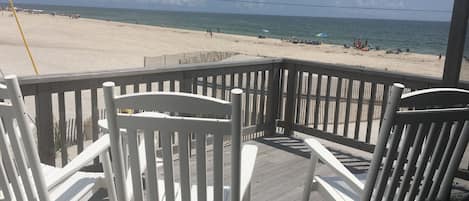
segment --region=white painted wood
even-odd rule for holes
[[[129,150],[130,158],[130,162],[132,165],[130,167],[131,170],[132,184],[133,191],[134,201],[143,201],[143,193],[142,188],[143,190],[142,184],[140,166],[139,151],[138,149],[137,134],[136,130],[132,129],[127,129],[128,138]]]
[[[114,177],[112,174],[112,166],[110,157],[109,152],[103,152],[105,153],[101,153],[100,157],[103,165],[103,171],[105,175],[107,190],[108,188],[108,195],[110,200],[115,201],[117,200],[117,195],[115,187]]]
[[[231,121],[226,119],[212,119],[206,118],[184,117],[177,117],[173,116],[165,117],[155,116],[157,117],[139,116],[131,114],[117,114],[117,123],[123,128],[143,129],[148,130],[171,129],[175,131],[182,132],[209,133],[213,133],[216,135],[229,135],[229,130],[231,127]]]
[[[144,92],[142,93],[125,95],[116,97],[115,102],[117,108],[126,108],[140,110],[153,111],[156,109],[161,112],[173,112],[191,114],[204,114],[227,115],[231,114],[231,107],[229,102],[210,97],[195,95],[197,94],[167,92]]]
[[[12,185],[13,191],[15,196],[17,200],[26,200],[25,196],[24,189],[20,184],[19,178],[17,176],[18,174],[12,157],[9,152],[8,146],[9,148],[10,144],[7,138],[6,133],[2,122],[0,122],[0,151],[2,154],[2,156],[6,171]]]
[[[164,180],[166,192],[166,200],[169,201],[173,201],[175,196],[174,191],[174,183],[173,162],[173,156],[172,145],[171,141],[172,133],[167,130],[160,130],[160,134],[162,142],[163,152],[164,175]]]
[[[153,200],[158,201],[159,191],[158,193],[157,174],[156,158],[155,151],[156,151],[155,146],[155,140],[154,142],[155,137],[153,131],[146,130],[143,132],[145,132],[144,136],[145,142],[144,142],[146,150],[145,155],[146,156],[145,161],[147,161],[147,165],[146,180],[146,187],[147,191],[146,196],[147,194],[147,200]]]
[[[0,83],[0,99],[9,99],[9,95],[8,93],[7,86],[4,84]]]
[[[250,199],[251,183],[251,179],[254,171],[255,163],[257,155],[258,148],[254,145],[246,144],[242,146],[241,159],[241,168],[240,189],[240,194],[242,197],[244,201],[249,201]]]
[[[257,147],[253,145],[245,145],[241,150],[241,90],[232,90],[233,103],[198,95],[174,92],[167,92],[132,94],[117,97],[113,96],[114,84],[107,81],[104,85],[106,97],[106,110],[114,114],[107,114],[114,120],[108,120],[107,124],[99,123],[109,131],[111,136],[128,136],[129,152],[131,169],[140,162],[131,158],[144,157],[136,151],[138,145],[135,139],[135,130],[144,131],[146,161],[150,163],[145,175],[147,200],[162,200],[171,201],[175,200],[212,201],[235,200],[239,201],[243,198],[249,200],[250,184],[257,152]],[[223,140],[225,135],[231,135],[232,139],[232,178],[233,183],[228,188],[223,181]],[[142,172],[132,171],[132,182],[122,174],[115,177],[123,176],[121,180],[127,182],[119,186],[127,186],[129,197],[125,200],[141,200],[140,195],[143,191],[138,187],[133,186],[136,182],[140,187]],[[207,135],[213,135],[214,151],[213,167],[214,171],[214,186],[207,186],[207,170],[206,145]],[[196,175],[197,185],[191,185],[189,161],[189,134],[194,134],[196,138]],[[179,143],[179,164],[180,182],[174,182],[173,150],[172,138],[176,133]],[[163,164],[151,165],[159,162],[155,155],[155,132],[161,137],[162,155]],[[135,109],[141,112],[133,114],[117,113],[122,109]],[[157,173],[159,166],[163,166],[164,179],[158,179]],[[120,166],[119,169],[125,169],[124,165],[113,162],[113,166]],[[111,150],[116,144],[111,142]],[[162,114],[158,112],[167,112],[167,114]],[[202,114],[202,117],[194,114]],[[116,179],[116,183],[121,182]]]
[[[66,166],[63,168],[55,168],[41,164],[39,160],[39,156],[36,149],[36,144],[33,138],[30,124],[27,120],[21,93],[16,76],[5,76],[8,95],[9,102],[0,103],[0,115],[2,119],[0,123],[0,150],[2,161],[1,165],[2,175],[5,171],[9,178],[1,183],[10,183],[6,186],[11,186],[14,193],[7,192],[12,200],[20,201],[25,200],[31,201],[38,200],[42,201],[55,200],[77,200],[86,199],[103,186],[104,174],[100,173],[87,174],[77,171],[86,165],[100,154],[106,153],[110,146],[108,137],[100,138],[97,142],[86,149]]]
[[[191,192],[190,177],[189,150],[189,146],[190,134],[188,133],[178,133],[179,145],[179,155],[180,159],[179,161],[180,165],[180,169],[181,189],[181,199],[184,200],[190,200]]]
[[[359,200],[363,201],[376,200],[384,201],[397,200],[447,200],[454,176],[469,139],[469,127],[468,118],[469,90],[442,88],[421,90],[402,95],[404,85],[394,84],[391,90],[376,146],[374,150],[371,164],[366,177],[354,175],[349,171],[325,148],[317,141],[313,139],[306,139],[305,143],[312,149],[312,158],[310,171],[307,175],[303,197],[303,201],[309,200],[309,191],[313,180],[318,183],[317,189],[328,200]],[[327,178],[314,175],[315,157],[322,161],[340,176],[336,178]]]
[[[241,121],[242,89],[232,89],[231,91],[232,111],[231,116],[232,120],[231,133],[231,145],[232,151],[231,166],[232,164],[231,171],[231,201],[240,201],[243,196],[241,193],[241,133]]]
[[[310,138],[305,140],[305,144],[312,150],[311,154],[313,154],[326,164],[332,170],[337,174],[343,177],[345,182],[355,191],[361,193],[363,193],[362,192],[364,188],[364,184],[349,171],[339,160],[335,158],[333,154],[323,146],[322,147],[321,143],[314,139]]]
[[[2,199],[7,200],[12,200],[12,192],[11,187],[8,181],[7,174],[5,171],[4,165],[3,164],[2,159],[0,156],[0,185],[1,195]],[[1,153],[1,150],[0,152]],[[1,156],[1,154],[0,155]]]
[[[206,201],[207,199],[207,192],[206,171],[206,136],[205,134],[195,133],[196,137],[196,160],[197,182],[197,201]]]
[[[111,146],[112,163],[113,169],[113,173],[115,177],[117,197],[118,201],[127,201],[128,194],[127,193],[126,182],[126,177],[124,161],[124,157],[122,149],[122,140],[120,131],[117,125],[116,114],[117,111],[114,102],[114,83],[110,82],[104,82],[103,85],[103,90],[106,108],[106,116],[108,124],[108,128],[111,138],[110,144]]]
[[[314,175],[318,161],[319,160],[316,154],[310,154],[310,159],[309,168],[306,174],[306,176],[303,193],[302,200],[303,201],[308,201],[310,197],[311,190],[317,190],[312,188],[313,187],[313,183]]]

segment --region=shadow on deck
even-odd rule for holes
[[[252,181],[252,192],[251,201],[294,201],[301,200],[305,176],[308,169],[309,155],[309,150],[301,140],[308,136],[298,133],[291,137],[281,136],[259,138],[255,141],[249,141],[248,143],[257,145],[259,149]],[[366,172],[370,164],[371,153],[365,152],[324,140],[320,140],[353,174],[361,174]],[[469,200],[469,183],[462,180],[456,179],[452,194],[452,200]],[[317,167],[317,174],[324,176],[334,176],[334,172],[321,163]],[[310,200],[320,201],[324,199],[318,192],[312,192]],[[105,192],[101,192],[95,196],[95,200],[105,200]],[[211,169],[207,169],[207,176],[211,175]],[[225,175],[225,182],[229,182],[229,178]],[[225,166],[229,165],[229,160],[225,162]],[[230,152],[228,147],[224,152]]]

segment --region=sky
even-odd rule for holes
[[[61,5],[122,8],[150,9],[163,10],[189,11],[202,12],[232,13],[251,14],[274,15],[301,16],[328,17],[353,18],[395,19],[408,20],[450,21],[453,0],[15,0],[16,3],[35,3]],[[401,9],[410,9],[414,11],[398,11]],[[421,10],[430,10],[430,12],[422,12]],[[358,9],[354,7],[368,8],[366,9]],[[383,9],[369,9],[371,8],[385,8]],[[316,7],[318,5],[327,7]],[[338,6],[343,8],[333,8]],[[0,0],[2,2],[7,0]]]

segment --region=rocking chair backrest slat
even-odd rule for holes
[[[206,158],[206,136],[205,134],[195,133],[196,135],[196,158],[197,164],[196,162],[197,182],[197,195],[198,201],[206,201],[207,199],[207,192],[206,185],[207,187],[206,174],[206,162],[205,164]],[[205,162],[200,162],[203,161]]]
[[[468,103],[469,95],[469,91],[467,90],[452,88],[433,88],[431,89],[425,89],[412,92],[403,95],[400,101],[400,107],[409,107],[416,108],[414,107],[427,108],[437,106],[442,107],[458,105],[464,105]]]
[[[146,151],[145,154],[146,154],[147,168],[148,169],[147,174],[145,179],[146,183],[147,193],[147,200],[158,200],[159,193],[158,192],[157,175],[156,170],[157,172],[156,165],[156,156],[155,152],[150,151]],[[147,130],[145,130],[144,138],[145,148],[149,150],[155,150],[155,146],[154,142],[155,138],[153,131]]]
[[[112,137],[118,139],[122,137],[118,129],[126,129],[129,147],[131,173],[133,196],[133,200],[138,201],[143,200],[143,194],[142,175],[137,164],[142,160],[147,160],[147,171],[145,175],[146,196],[147,200],[158,200],[162,198],[167,201],[175,201],[180,196],[182,200],[191,200],[190,150],[189,143],[191,135],[195,135],[195,148],[196,154],[195,167],[197,186],[197,201],[207,200],[207,163],[207,142],[210,138],[213,145],[213,165],[214,200],[223,200],[224,193],[223,168],[223,151],[224,135],[232,136],[232,141],[240,137],[240,129],[232,129],[236,125],[240,127],[240,123],[233,123],[233,111],[240,110],[240,105],[212,98],[191,94],[172,92],[156,92],[136,94],[130,94],[122,96],[114,97],[114,83],[107,82],[103,85],[106,102],[108,124]],[[160,172],[158,162],[155,158],[161,152],[156,150],[155,139],[160,139],[162,150],[161,150],[163,177],[158,177]],[[123,173],[119,173],[124,167],[119,160],[123,161],[121,153],[120,158],[112,162],[116,168],[116,178],[121,177],[125,178]],[[240,143],[232,143],[233,157],[239,156],[240,148]],[[112,152],[118,154],[122,152],[118,141],[111,145]],[[231,185],[232,192],[239,192],[239,179],[232,179],[236,182]],[[143,142],[145,146],[145,156],[139,156],[138,147]],[[134,109],[137,114],[125,114],[117,112],[126,109]],[[125,191],[124,184],[119,184],[120,180],[116,179],[117,189]],[[240,96],[241,90],[233,90],[233,97]],[[158,184],[157,179],[164,179],[163,187]],[[178,165],[174,162],[173,157],[179,156]],[[241,166],[238,159],[232,166]],[[157,190],[164,188],[164,196]],[[238,168],[231,168],[232,171],[241,171]],[[176,139],[179,146],[173,147]],[[240,175],[239,172],[232,172],[233,175]],[[155,112],[155,111],[168,113],[169,115]],[[175,177],[174,173],[179,173],[179,177]],[[180,193],[176,194],[176,189],[180,189]],[[180,178],[176,183],[175,178]],[[128,193],[124,192],[123,197]]]
[[[9,146],[9,141],[7,138],[4,127],[2,122],[0,122],[0,153],[2,154],[3,164],[5,167],[6,172],[9,178],[9,182],[11,182],[14,194],[17,200],[26,200],[24,190],[18,177],[16,166],[12,157],[14,157],[10,155],[8,148]]]
[[[4,167],[2,160],[0,158],[0,190],[2,191],[3,199],[6,200],[12,200],[12,196],[11,198],[12,193],[7,176],[7,174]]]
[[[149,92],[125,95],[116,97],[115,100],[116,108],[122,108],[138,110],[152,111],[156,110],[160,112],[171,112],[195,114],[227,115],[231,114],[231,106],[229,102],[209,97],[194,95],[196,94],[180,93],[176,94],[171,92],[160,92],[156,93]]]
[[[465,107],[469,104],[469,91],[454,89],[430,89],[412,92],[401,96],[404,87],[396,83],[392,88],[379,137],[373,156],[372,164],[369,171],[364,193],[362,200],[400,201],[405,200],[438,200],[445,199],[458,166],[469,137],[469,122],[469,108]]]
[[[0,99],[3,99],[0,103],[0,151],[2,160],[2,168],[8,176],[8,181],[10,184],[16,200],[40,200],[49,201],[48,192],[40,166],[39,158],[30,128],[25,116],[24,105],[20,88],[16,76],[5,76],[6,85],[0,84]]]
[[[178,133],[178,139],[180,150],[179,156],[180,158],[180,170],[179,175],[180,173],[181,193],[181,200],[190,200],[191,192],[190,178],[189,159],[189,147],[190,133]]]

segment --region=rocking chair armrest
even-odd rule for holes
[[[305,144],[309,146],[312,150],[311,154],[314,154],[317,158],[323,162],[335,172],[335,173],[344,178],[344,181],[354,190],[359,193],[362,193],[364,189],[364,184],[353,174],[328,150],[318,141],[312,138],[307,138],[309,139],[305,139]]]
[[[60,173],[56,176],[50,179],[47,185],[49,190],[53,188],[74,174],[82,168],[88,165],[88,164],[102,153],[106,151],[110,148],[110,142],[109,135],[105,134],[96,141],[87,147],[76,157],[72,161],[62,168]]]
[[[248,189],[250,185],[255,165],[257,154],[258,149],[256,145],[252,145],[246,144],[242,146],[241,157],[241,198],[243,198],[245,193],[248,192]]]

